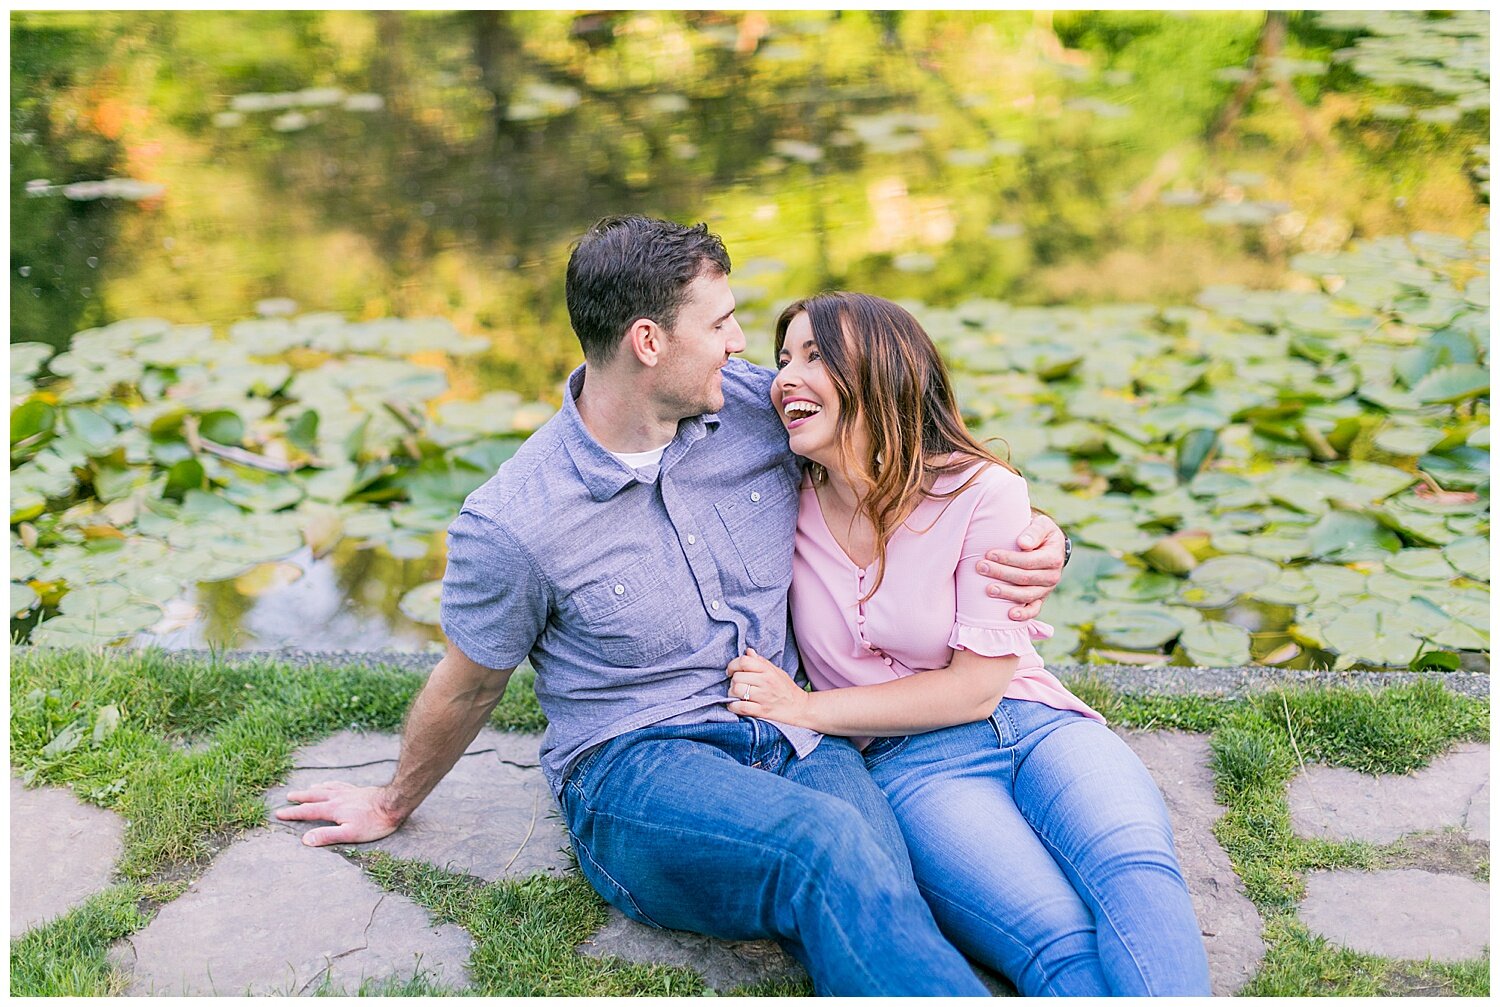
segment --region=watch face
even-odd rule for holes
[[[1066,567],[1071,558],[1072,548],[1071,539],[1065,535],[1064,538],[1064,561],[1063,566]]]

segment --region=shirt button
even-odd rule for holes
[[[720,601],[715,600],[710,603],[711,610],[717,611],[720,607]]]
[[[623,595],[625,592],[625,587],[621,584],[616,584],[614,587],[614,593],[617,595]]]
[[[696,536],[691,534],[687,536],[688,545],[692,545],[696,543]]]
[[[751,494],[751,498],[752,502],[759,502],[761,498],[761,494],[757,491],[753,491]]]

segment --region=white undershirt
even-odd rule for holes
[[[628,467],[634,470],[638,470],[645,467],[659,464],[661,458],[669,442],[656,449],[643,452],[628,453],[616,452],[610,452]]]

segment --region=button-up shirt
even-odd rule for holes
[[[495,669],[513,668],[528,656],[537,673],[536,695],[550,722],[541,747],[542,769],[555,793],[581,754],[612,738],[649,725],[729,721],[726,665],[749,647],[795,675],[799,660],[789,632],[787,596],[791,575],[799,466],[768,396],[773,372],[734,359],[722,370],[725,404],[720,412],[683,419],[657,465],[633,470],[600,445],[586,429],[574,401],[584,382],[582,366],[570,378],[562,409],[468,498],[448,533],[448,565],[442,588],[442,626],[450,641],[474,662]],[[777,724],[800,756],[812,751],[821,736],[803,728]]]

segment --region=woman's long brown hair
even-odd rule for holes
[[[878,570],[874,585],[861,601],[873,595],[883,581],[887,539],[922,496],[949,500],[969,487],[975,476],[942,495],[931,492],[932,480],[980,461],[1016,470],[972,437],[963,422],[944,363],[930,337],[910,313],[891,301],[865,294],[834,291],[793,302],[777,318],[774,349],[779,359],[789,325],[798,314],[808,314],[817,348],[837,392],[840,412],[835,431],[839,448],[862,483],[860,509],[875,530]],[[857,420],[865,420],[869,437],[867,457],[855,458],[853,438]],[[815,480],[827,478],[822,466],[810,464]]]

